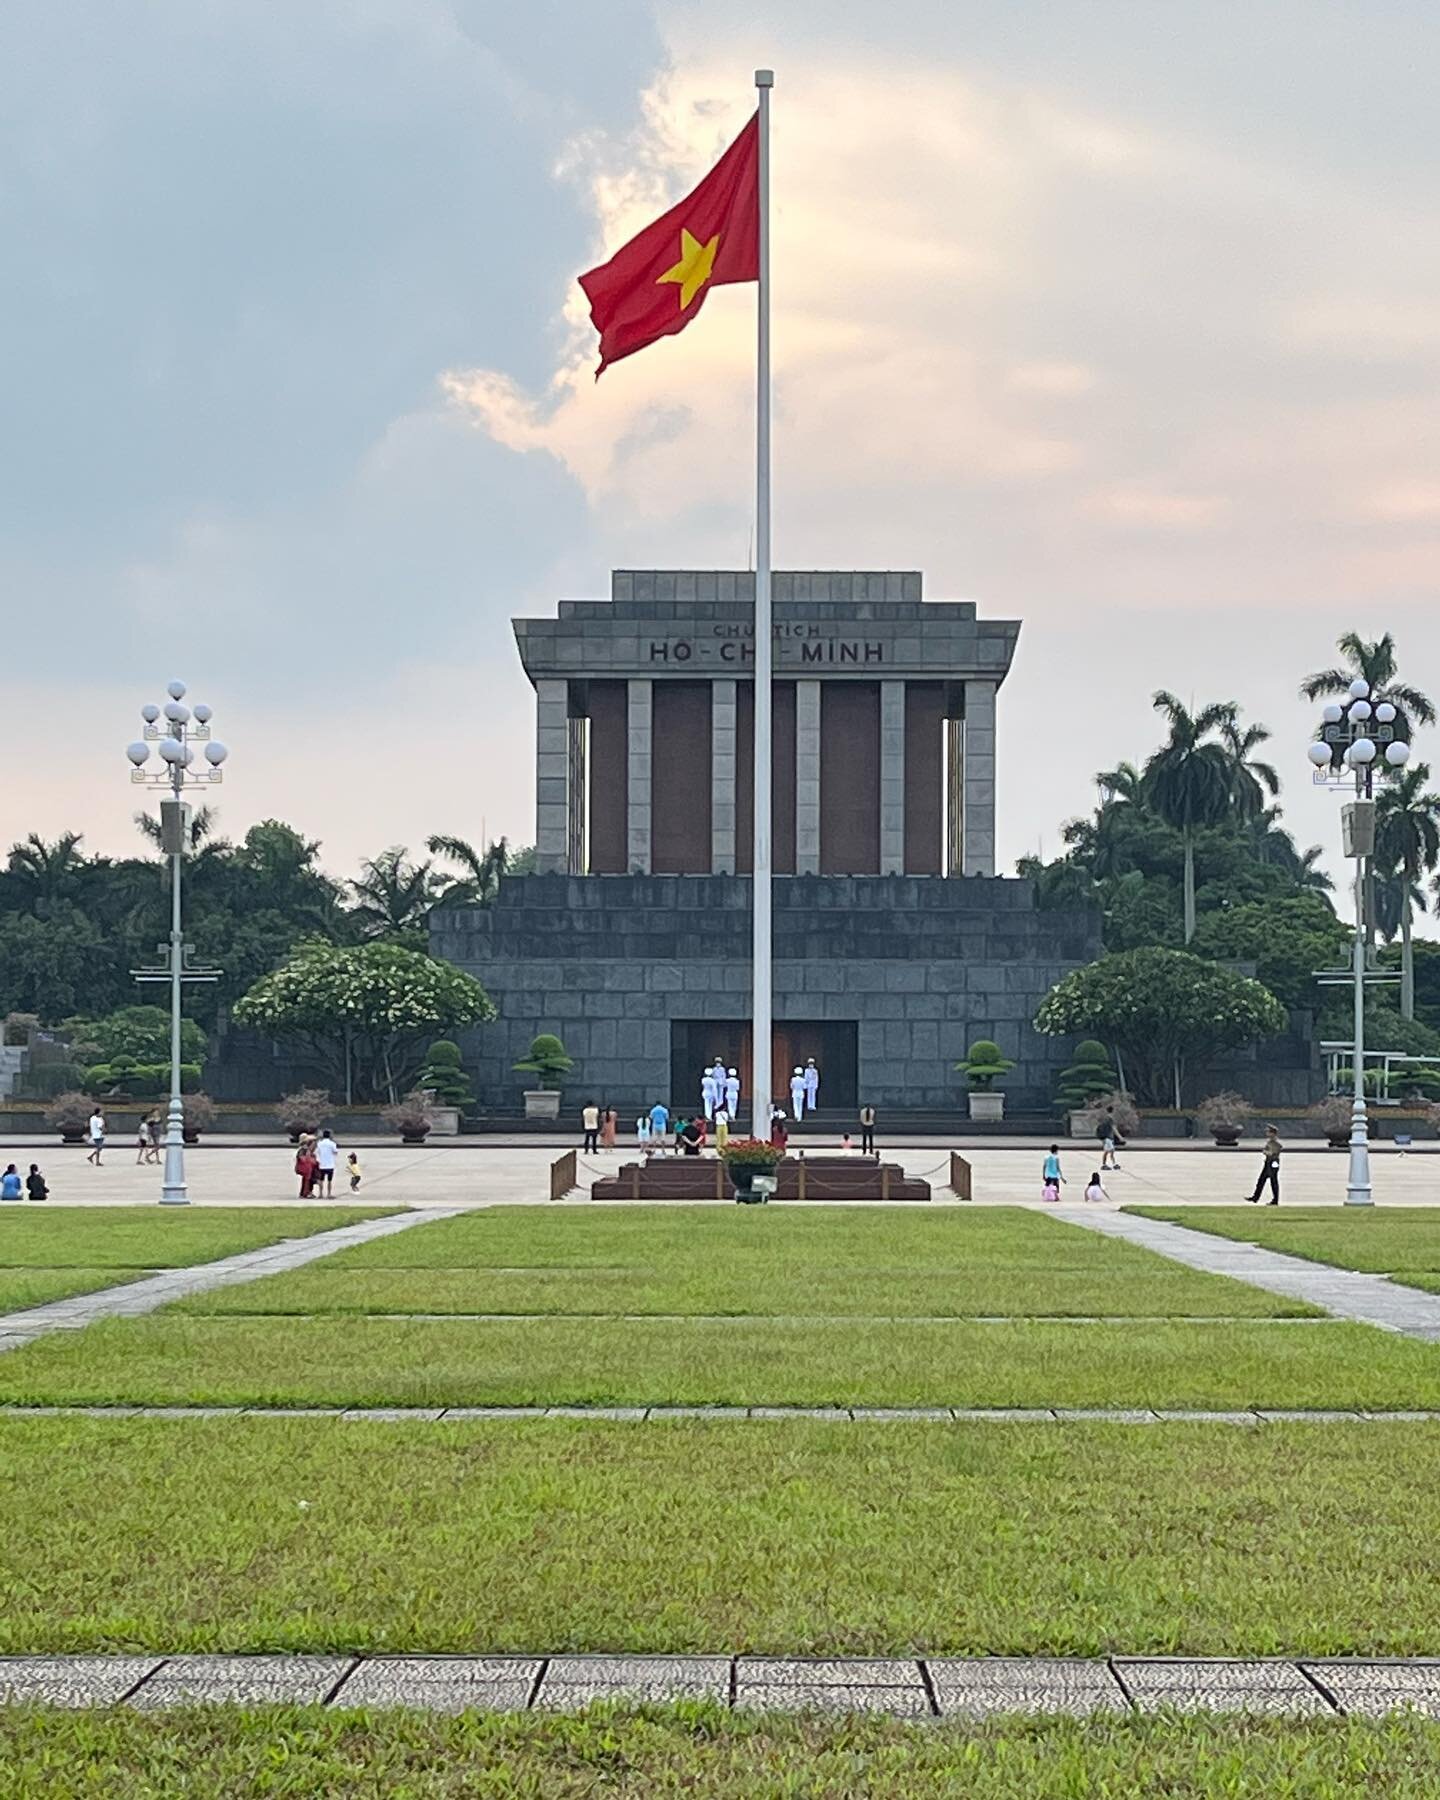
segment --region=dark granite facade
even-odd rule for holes
[[[860,1091],[885,1110],[957,1108],[965,1084],[952,1070],[976,1037],[992,1037],[1018,1065],[1005,1084],[1011,1111],[1048,1109],[1070,1046],[1035,1034],[1029,1020],[1054,981],[1099,954],[1099,917],[1088,911],[1039,911],[1029,882],[1020,879],[826,876],[778,879],[774,887],[775,1018],[851,1021],[857,1026]],[[446,910],[431,916],[431,948],[479,978],[499,1006],[499,1022],[467,1035],[463,1047],[487,1112],[518,1114],[526,1078],[512,1071],[536,1032],[555,1031],[576,1061],[568,1093],[603,1095],[627,1112],[670,1092],[672,1021],[746,1019],[750,1005],[750,883],[740,876],[540,876],[505,880],[494,908]]]

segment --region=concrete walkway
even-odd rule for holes
[[[150,1710],[197,1704],[408,1707],[437,1712],[576,1710],[594,1701],[705,1701],[747,1712],[867,1713],[921,1719],[973,1719],[1006,1714],[1124,1715],[1176,1711],[1323,1717],[1344,1713],[1374,1717],[1409,1708],[1440,1718],[1440,1660],[1103,1658],[807,1658],[718,1655],[648,1656],[601,1655],[495,1656],[204,1655],[165,1657],[151,1655],[0,1657],[0,1701],[79,1708],[119,1704]]]
[[[1284,1297],[1309,1302],[1338,1318],[1363,1323],[1423,1341],[1440,1342],[1440,1296],[1396,1284],[1385,1275],[1352,1272],[1178,1225],[1114,1211],[1062,1205],[1049,1208],[1050,1217],[1137,1245],[1192,1269],[1230,1278]]]
[[[364,1221],[242,1253],[214,1262],[158,1271],[139,1280],[0,1316],[0,1351],[14,1348],[57,1330],[77,1329],[104,1318],[141,1316],[180,1298],[298,1268],[344,1249],[466,1211],[463,1206],[399,1213]]]

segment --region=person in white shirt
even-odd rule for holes
[[[807,1090],[804,1074],[800,1066],[795,1066],[789,1085],[792,1102],[792,1113],[798,1123],[803,1117],[806,1109]]]
[[[98,1107],[88,1121],[88,1136],[91,1146],[85,1161],[101,1167],[101,1156],[104,1146],[106,1131],[105,1120],[101,1111]]]
[[[807,1111],[813,1112],[817,1110],[818,1104],[819,1071],[814,1059],[808,1059],[803,1072],[805,1087]]]
[[[729,1068],[724,1083],[724,1098],[725,1110],[730,1120],[737,1118],[740,1089],[740,1083],[736,1068]]]
[[[704,1115],[708,1121],[712,1119],[719,1098],[712,1069],[707,1066],[702,1074],[701,1085],[701,1096]]]
[[[333,1195],[333,1180],[339,1157],[338,1144],[328,1128],[321,1132],[314,1149],[317,1166],[316,1186],[322,1195]]]

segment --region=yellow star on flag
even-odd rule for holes
[[[690,305],[696,294],[710,278],[719,242],[719,233],[702,245],[687,229],[681,228],[681,258],[657,279],[657,283],[675,283],[680,285],[680,308],[683,312]]]

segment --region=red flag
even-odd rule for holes
[[[607,262],[578,278],[591,304],[591,317],[600,335],[600,371],[662,337],[681,331],[697,315],[711,286],[759,280],[758,113],[693,192],[625,245]]]

